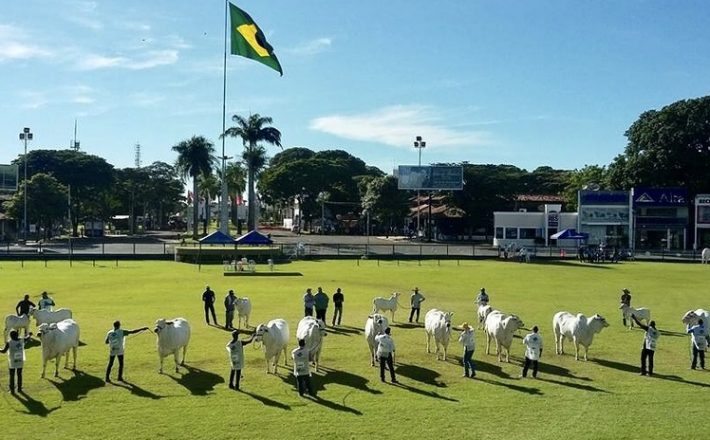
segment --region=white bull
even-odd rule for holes
[[[296,335],[299,340],[305,340],[305,346],[309,353],[309,360],[313,363],[316,373],[318,370],[320,358],[323,343],[323,339],[326,335],[326,327],[323,321],[319,319],[318,320],[310,316],[306,316],[299,322]]]
[[[376,354],[377,344],[375,340],[375,337],[380,334],[384,334],[385,329],[388,327],[389,323],[387,318],[380,314],[371,314],[368,318],[365,324],[365,337],[367,341],[370,352],[371,366],[374,366],[376,361]]]
[[[485,305],[482,304],[478,306],[477,310],[477,314],[479,323],[478,328],[481,329],[483,328],[486,318],[494,309],[489,305],[485,304]]]
[[[265,355],[267,370],[267,374],[271,373],[270,366],[273,365],[275,375],[277,372],[277,366],[282,350],[283,352],[285,365],[287,365],[287,348],[290,337],[290,333],[288,323],[282,319],[274,319],[265,324],[260,324],[256,327],[255,334],[255,341],[262,341]]]
[[[391,316],[392,322],[395,322],[394,315],[397,309],[398,303],[399,292],[393,292],[390,298],[379,297],[373,298],[373,308],[372,313],[378,313],[381,311],[391,311]]]
[[[252,305],[248,297],[244,297],[240,298],[236,298],[235,305],[238,316],[238,328],[241,328],[241,323],[243,319],[245,322],[245,328],[249,328],[249,317],[251,313],[252,309]]]
[[[65,355],[65,368],[68,368],[69,352],[71,349],[73,356],[73,370],[76,370],[77,349],[79,344],[80,332],[78,324],[73,319],[67,319],[57,323],[41,324],[38,329],[38,336],[41,340],[43,365],[41,377],[45,377],[47,361],[55,359],[55,372],[54,377],[58,377],[58,368],[62,355]]]
[[[701,253],[701,263],[704,264],[708,264],[709,261],[710,263],[710,248],[703,248],[702,252]]]
[[[630,329],[634,327],[634,320],[630,318],[633,314],[639,321],[645,320],[647,326],[650,322],[651,318],[651,313],[650,309],[644,308],[635,308],[626,304],[621,303],[618,309],[622,310],[622,313],[627,322]]]
[[[436,347],[435,351],[437,360],[440,358],[439,352],[443,350],[443,360],[446,361],[447,350],[451,334],[451,317],[453,316],[453,312],[446,312],[436,309],[432,309],[427,312],[425,316],[425,330],[427,338],[427,353],[430,353],[430,344],[432,336]]]
[[[525,325],[517,315],[509,315],[499,311],[492,311],[486,318],[485,324],[486,340],[486,354],[490,354],[490,342],[492,338],[495,342],[498,361],[502,362],[502,348],[505,348],[506,354],[506,362],[509,362],[509,354],[515,332]]]
[[[30,326],[30,319],[28,315],[24,314],[20,316],[14,315],[6,315],[5,320],[4,337],[3,341],[7,341],[10,330],[17,330],[24,329],[24,333],[25,337],[29,332]]]
[[[191,331],[188,321],[183,318],[176,318],[171,320],[160,319],[156,321],[156,327],[154,331],[157,335],[157,348],[160,361],[160,366],[159,373],[163,373],[164,358],[170,355],[174,355],[175,371],[179,373],[179,366],[185,364],[186,353],[190,338]],[[180,349],[182,349],[182,360],[179,356]]]
[[[73,317],[72,310],[63,308],[52,311],[45,309],[41,310],[37,309],[32,309],[29,314],[35,319],[37,327],[38,326],[44,323],[56,323],[68,319],[72,319]]]
[[[602,331],[604,328],[609,326],[608,322],[601,316],[596,314],[588,318],[582,314],[572,315],[571,313],[562,311],[555,314],[553,318],[553,329],[555,337],[556,354],[564,354],[564,348],[563,343],[565,339],[571,340],[575,346],[575,360],[579,360],[579,346],[581,345],[585,348],[584,360],[587,361],[588,348],[592,344],[594,335]]]
[[[705,324],[707,328],[710,324],[708,321],[710,318],[710,312],[706,310],[702,309],[698,309],[686,312],[682,318],[682,321],[684,324],[692,326],[697,324],[699,319],[703,319],[704,324]]]

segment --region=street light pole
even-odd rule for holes
[[[422,149],[426,147],[426,143],[421,136],[416,136],[416,140],[414,142],[414,148],[418,149],[418,166],[421,167],[421,157]],[[420,230],[420,193],[417,189],[417,238]]]
[[[19,135],[19,139],[24,142],[24,155],[23,159],[24,165],[24,178],[23,187],[24,199],[23,230],[23,238],[26,242],[28,234],[27,213],[27,145],[29,141],[33,140],[33,134],[29,128],[25,127]]]

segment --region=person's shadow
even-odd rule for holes
[[[264,405],[284,410],[291,410],[290,406],[272,399],[262,396],[241,389],[238,391],[245,395],[250,397],[260,402]]]
[[[148,398],[155,400],[159,400],[165,396],[158,395],[138,386],[138,385],[125,381],[121,382],[111,382],[116,386],[129,390],[131,394],[137,396],[137,397]]]
[[[24,405],[27,411],[23,412],[18,410],[18,412],[34,415],[41,417],[46,417],[50,414],[61,407],[59,406],[49,409],[46,406],[43,402],[34,399],[23,391],[21,391],[14,395],[15,399],[23,405]]]
[[[324,373],[322,377],[322,381],[328,384],[333,383],[351,387],[355,389],[373,394],[381,394],[382,392],[376,389],[370,388],[368,385],[369,381],[366,377],[361,376],[341,370],[337,370],[325,367],[321,367]]]
[[[447,385],[439,380],[440,373],[434,370],[411,364],[397,364],[395,367],[395,374],[420,382],[442,388],[447,387]]]
[[[325,390],[325,383],[324,378],[314,374],[311,378],[311,382],[313,389],[316,393],[318,397],[309,396],[312,401],[318,404],[334,410],[351,413],[357,415],[362,415],[362,412],[354,408],[348,407],[348,406],[324,399],[319,394]],[[282,381],[296,389],[296,378],[292,375],[289,374],[285,375],[279,375]]]
[[[73,375],[70,379],[56,378],[50,381],[61,393],[64,401],[77,401],[87,396],[90,391],[94,389],[103,387],[105,385],[103,380],[96,376],[91,375],[79,370],[73,370]]]
[[[204,396],[214,390],[215,386],[225,382],[223,377],[213,373],[190,366],[184,365],[183,366],[188,372],[178,377],[170,376],[174,381],[184,387],[194,395],[199,396]]]

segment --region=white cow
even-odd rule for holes
[[[515,332],[525,325],[517,315],[509,315],[496,310],[488,314],[485,321],[486,343],[486,354],[490,354],[490,340],[493,339],[496,344],[496,351],[499,363],[502,361],[502,348],[506,349],[506,362],[509,362],[509,356],[510,348]]]
[[[326,327],[323,321],[310,316],[306,316],[299,322],[296,335],[298,340],[305,339],[305,346],[309,352],[309,360],[313,363],[316,373],[318,370],[324,336],[327,336],[326,331]]]
[[[263,343],[267,369],[267,374],[271,373],[270,366],[273,365],[275,375],[277,372],[277,366],[282,350],[283,352],[285,365],[287,365],[287,348],[290,337],[290,333],[288,323],[282,319],[274,319],[265,324],[260,324],[256,327],[255,334],[255,340]]]
[[[710,312],[706,310],[702,309],[698,309],[686,312],[682,318],[682,321],[684,324],[692,326],[697,324],[699,319],[703,319],[703,321],[706,327],[710,325],[708,321],[710,318]]]
[[[651,313],[650,309],[644,308],[635,308],[625,304],[621,303],[619,307],[622,311],[622,313],[628,324],[630,329],[634,327],[634,320],[630,318],[632,314],[640,321],[645,320],[647,325],[648,325],[651,319]]]
[[[563,343],[565,338],[572,341],[575,346],[575,359],[579,361],[579,346],[582,345],[585,349],[584,360],[587,361],[588,348],[592,344],[594,335],[610,325],[602,316],[596,314],[588,318],[582,314],[572,315],[571,313],[562,311],[555,314],[553,320],[553,329],[555,337],[556,353],[560,355],[564,353]]]
[[[435,309],[430,309],[425,316],[425,330],[427,338],[427,353],[430,353],[430,341],[433,336],[437,350],[435,351],[437,360],[439,360],[439,353],[443,347],[443,360],[446,361],[447,350],[451,334],[451,317],[453,316],[453,312],[446,312]]]
[[[47,309],[40,310],[38,309],[30,309],[30,315],[35,319],[37,327],[38,326],[44,323],[56,323],[68,319],[72,319],[73,317],[72,311],[69,309],[62,308],[54,311],[51,311]]]
[[[184,365],[185,361],[186,353],[190,338],[191,331],[188,321],[183,318],[175,318],[171,320],[160,319],[156,321],[156,327],[154,331],[157,335],[157,348],[160,361],[160,366],[159,373],[163,373],[164,358],[172,354],[174,356],[175,368],[176,373],[179,372],[179,365]],[[182,359],[179,361],[179,356],[180,349],[182,349]]]
[[[710,248],[704,248],[701,253],[701,263],[704,264],[708,264],[709,261],[710,263]]]
[[[7,341],[10,330],[17,330],[24,329],[24,333],[25,337],[29,332],[30,326],[30,319],[28,315],[24,314],[20,316],[14,315],[7,315],[5,318],[5,322],[4,337],[3,341]]]
[[[486,304],[487,305],[479,305],[477,310],[477,314],[479,322],[478,328],[481,329],[484,327],[484,324],[487,316],[494,310],[491,306]]]
[[[394,315],[397,309],[398,303],[399,292],[393,292],[390,298],[379,297],[373,298],[373,308],[372,313],[378,313],[381,311],[390,311],[391,313],[392,322],[395,322]]]
[[[365,337],[367,341],[370,352],[371,366],[374,366],[376,361],[376,356],[377,344],[375,340],[375,337],[380,334],[384,334],[384,330],[388,327],[389,323],[387,318],[380,314],[371,314],[368,318],[365,324]]]
[[[71,350],[73,355],[73,370],[76,370],[77,349],[79,344],[80,332],[78,324],[73,319],[67,319],[57,323],[41,324],[38,329],[38,336],[41,342],[43,365],[41,377],[45,377],[47,361],[55,359],[55,372],[54,377],[58,377],[58,368],[62,355],[65,355],[65,368],[68,368],[69,351]]]
[[[244,297],[240,298],[236,298],[235,305],[238,316],[238,328],[241,328],[241,323],[244,318],[245,324],[245,328],[249,328],[249,317],[252,310],[252,305],[248,297]]]

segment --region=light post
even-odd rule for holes
[[[318,193],[318,201],[320,201],[321,205],[321,235],[325,235],[325,202],[329,199],[330,195],[330,193],[326,191],[322,191]]]
[[[426,143],[421,136],[416,136],[416,140],[414,142],[414,148],[418,149],[418,166],[421,167],[421,157],[422,149],[426,147]],[[418,189],[417,191],[417,238],[420,230],[420,194]]]
[[[24,142],[24,155],[23,159],[24,165],[24,178],[23,187],[24,199],[23,230],[23,237],[26,242],[28,233],[27,214],[27,145],[29,141],[33,140],[33,134],[31,132],[29,127],[25,127],[19,135],[19,139]]]

